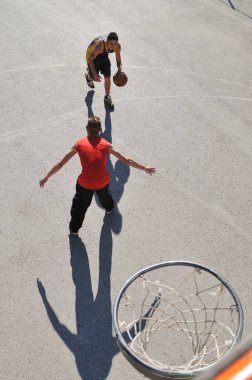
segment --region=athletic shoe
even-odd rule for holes
[[[71,227],[70,226],[69,224],[69,230],[70,234],[78,236],[76,235],[78,235],[78,231],[76,232],[72,231]]]
[[[88,86],[93,89],[94,88],[95,88],[93,81],[89,76],[88,74],[85,74],[86,81]]]
[[[110,95],[106,96],[104,96],[104,103],[109,106],[112,107],[114,106],[112,99]]]

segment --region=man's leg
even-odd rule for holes
[[[105,91],[105,95],[107,98],[110,94],[111,84],[111,77],[104,77],[104,83]]]
[[[87,210],[91,203],[94,191],[85,188],[80,186],[77,181],[76,188],[76,193],[73,198],[72,203],[71,212],[70,210],[71,216],[71,220],[69,224],[70,233],[71,232],[77,234],[83,223],[84,218]]]
[[[95,87],[94,85],[92,72],[88,64],[87,65],[87,73],[85,75],[86,81],[88,86],[93,89]]]
[[[114,202],[109,189],[109,183],[108,185],[101,189],[97,190],[95,190],[96,193],[102,206],[103,206],[107,213],[110,213],[114,207]]]
[[[111,85],[111,63],[109,59],[105,59],[107,60],[103,61],[100,67],[100,70],[101,72],[104,76],[104,84],[105,90],[104,103],[112,107],[114,106],[110,93]]]
[[[104,101],[105,105],[107,105],[112,108],[114,107],[114,105],[111,95],[110,96],[111,81],[110,77],[104,77],[104,81],[105,91],[106,95],[104,97]]]

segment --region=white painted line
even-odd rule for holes
[[[159,71],[171,72],[178,73],[184,75],[189,75],[196,76],[213,80],[219,81],[237,86],[247,88],[251,90],[252,90],[252,86],[250,86],[242,84],[221,78],[218,78],[203,74],[194,72],[175,69],[171,69],[149,66],[127,65],[124,66],[130,69],[150,70],[157,71]],[[0,71],[0,74],[4,74],[16,72],[30,71],[35,70],[45,70],[65,68],[72,67],[81,67],[86,68],[86,64],[85,62],[82,64],[59,64],[55,65],[37,66],[18,68],[9,69],[9,70]]]
[[[34,70],[44,70],[53,69],[64,68],[80,66],[86,67],[86,66],[85,62],[84,64],[61,64],[53,65],[39,66],[35,66],[19,68],[12,69],[1,71],[0,70],[0,74],[10,73],[15,72],[29,71]]]
[[[42,121],[38,123],[35,123],[30,126],[26,127],[22,127],[0,135],[0,144],[25,134],[29,131],[36,132],[39,126],[44,126],[44,124],[62,119],[64,120],[76,116],[79,112],[83,112],[83,107],[70,112],[61,114],[52,118]],[[193,98],[220,99],[234,100],[251,102],[252,98],[235,97],[220,95],[208,95],[198,94],[200,95],[192,94],[187,95],[181,94],[175,95],[151,96],[139,97],[125,98],[115,101],[115,105],[120,103],[134,101],[134,102],[146,100],[169,99]],[[100,106],[104,106],[103,102],[94,107]]]
[[[185,75],[189,75],[196,76],[213,80],[219,81],[230,84],[238,86],[247,88],[251,90],[252,90],[252,87],[246,85],[231,81],[222,78],[218,78],[210,76],[203,74],[187,71],[174,69],[170,69],[146,66],[132,66],[130,65],[126,67],[137,69],[146,70],[153,70],[160,71],[173,72],[180,73]]]

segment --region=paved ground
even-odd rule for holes
[[[93,380],[142,379],[118,351],[111,330],[111,306],[119,289],[128,277],[141,268],[153,263],[170,260],[191,260],[210,266],[228,279],[240,296],[245,312],[245,336],[252,334],[251,277],[252,266],[251,245],[252,238],[251,189],[252,53],[252,7],[250,1],[233,1],[234,11],[229,1],[209,0],[104,1],[28,0],[0,0],[2,46],[1,55],[1,195],[2,199],[1,222],[1,379],[78,379]],[[156,166],[157,174],[152,178],[142,172],[124,167],[112,159],[110,166],[113,194],[119,206],[113,216],[104,218],[104,212],[93,202],[80,235],[81,240],[69,240],[68,231],[69,210],[80,165],[76,157],[41,190],[37,182],[67,151],[84,132],[83,127],[91,110],[104,120],[105,135],[118,149],[142,162]],[[102,104],[103,88],[99,84],[93,96],[84,83],[84,55],[86,46],[93,37],[116,30],[121,38],[123,64],[130,80],[125,88],[113,88],[115,113],[106,113]]]

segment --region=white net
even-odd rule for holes
[[[201,269],[179,266],[169,266],[151,271],[139,277],[127,288],[120,302],[118,312],[119,328],[130,350],[145,363],[156,369],[164,371],[191,371],[204,368],[217,361],[225,355],[232,345],[235,338],[239,322],[237,306],[231,294],[224,284],[213,275]]]

